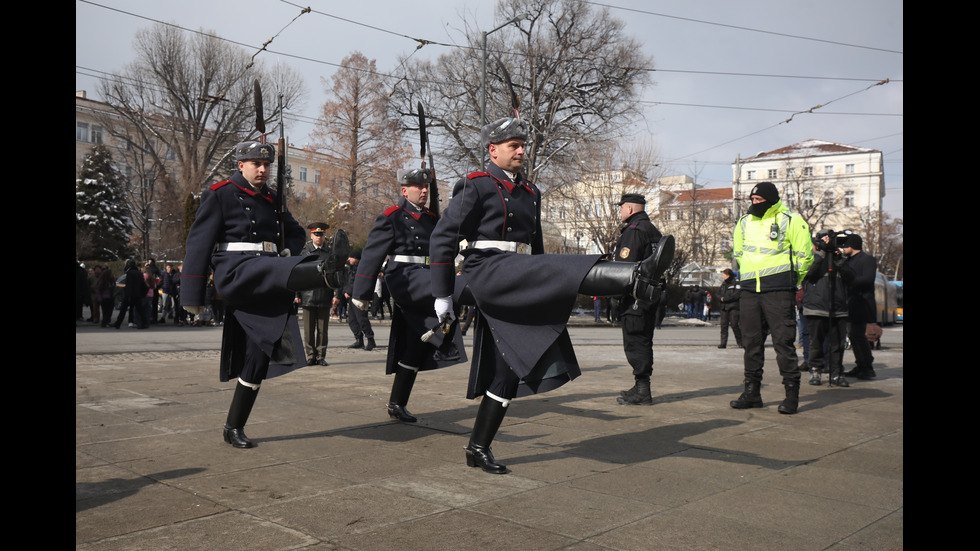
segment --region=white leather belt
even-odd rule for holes
[[[485,249],[495,248],[503,251],[514,252],[520,254],[531,254],[531,246],[528,244],[516,242],[489,240],[478,240],[470,244],[470,248]]]
[[[428,265],[430,264],[428,256],[421,256],[399,255],[394,255],[392,258],[394,261],[402,263],[411,263]]]
[[[264,241],[259,243],[245,242],[237,242],[219,243],[216,249],[220,252],[228,251],[231,252],[252,251],[278,253],[278,246],[272,242]]]

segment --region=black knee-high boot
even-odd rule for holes
[[[417,418],[408,411],[405,406],[406,406],[417,376],[417,370],[407,368],[403,366],[399,365],[395,373],[395,378],[393,382],[391,393],[387,409],[389,416],[404,422],[416,422]]]
[[[243,430],[255,402],[258,391],[258,387],[252,388],[238,381],[225,425],[223,435],[225,441],[237,448],[251,448],[256,446],[245,434]]]
[[[653,253],[641,262],[628,262],[600,260],[592,267],[580,285],[579,292],[586,295],[605,296],[630,295],[639,300],[654,302],[658,300],[660,295],[660,280],[672,261],[674,253],[674,237],[666,234],[654,247]]]
[[[485,395],[482,399],[468,446],[464,448],[466,452],[467,465],[471,467],[480,467],[486,472],[494,474],[505,474],[507,470],[506,466],[496,462],[491,452],[490,445],[506,414],[507,405],[489,396]]]
[[[287,289],[294,291],[301,291],[321,288],[325,286],[331,289],[337,289],[343,287],[345,280],[344,265],[350,253],[349,241],[345,230],[337,230],[332,239],[330,252],[327,259],[320,262],[303,262],[294,266],[287,281]]]

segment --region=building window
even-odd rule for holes
[[[300,167],[299,174],[299,179],[302,183],[307,181],[307,168],[305,167]]]
[[[852,174],[855,172],[855,165],[853,164],[846,164],[845,167],[845,173]]]
[[[754,180],[755,178],[756,171],[754,170],[748,170],[747,172],[747,176],[746,176],[748,180]]]
[[[803,193],[802,204],[802,208],[812,209],[814,205],[813,196],[813,192],[808,190]]]
[[[98,144],[103,144],[103,130],[101,126],[97,125],[92,125],[91,142]]]
[[[796,169],[792,167],[786,169],[786,178],[794,178],[796,175]]]
[[[844,195],[844,207],[852,207],[856,206],[855,191],[846,191]]]
[[[829,209],[833,207],[835,196],[833,190],[826,190],[823,194],[822,202],[825,209]]]
[[[777,169],[768,169],[767,173],[767,177],[771,179],[774,179],[778,177]]]
[[[827,175],[832,175],[834,172],[834,166],[832,165],[825,165],[824,168],[824,174]]]
[[[172,161],[176,159],[175,152],[169,147],[168,147],[165,154],[165,159],[169,161]]]
[[[813,176],[814,172],[813,167],[804,167],[803,170],[803,175],[806,176]]]
[[[319,185],[320,181],[321,173],[319,170],[315,170],[314,173],[314,183]]]
[[[88,123],[80,122],[76,122],[76,141],[89,142],[89,127]]]
[[[795,194],[792,192],[787,192],[785,196],[785,203],[788,208],[792,209],[796,209],[796,203]]]

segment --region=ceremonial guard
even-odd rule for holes
[[[378,276],[387,259],[383,278],[395,303],[391,325],[385,373],[395,375],[387,408],[390,417],[405,422],[416,422],[417,418],[405,409],[418,372],[466,362],[464,346],[455,323],[449,333],[435,331],[427,335],[427,343],[421,338],[439,324],[434,312],[429,265],[429,239],[439,217],[426,207],[429,185],[433,183],[431,172],[424,168],[399,172],[402,200],[379,215],[369,235],[357,269],[352,302],[357,309],[366,310],[373,295]]]
[[[634,387],[621,392],[616,402],[625,405],[652,405],[651,382],[654,361],[653,339],[660,293],[651,300],[639,300],[630,295],[623,296],[619,304],[619,310],[622,329],[624,350],[627,360],[633,369]],[[619,203],[621,220],[624,224],[614,252],[615,261],[636,262],[644,260],[654,252],[654,247],[663,237],[660,231],[653,225],[645,209],[646,199],[642,194],[623,194]]]
[[[235,147],[238,171],[228,180],[214,184],[203,191],[196,217],[189,231],[180,282],[181,306],[195,315],[202,311],[209,274],[213,271],[215,288],[227,303],[220,362],[220,378],[222,382],[238,379],[223,434],[225,441],[237,448],[250,448],[256,446],[243,431],[262,381],[306,365],[293,299],[298,291],[341,286],[342,269],[349,247],[346,233],[338,231],[333,240],[333,251],[326,261],[300,254],[306,240],[305,231],[287,211],[279,211],[276,193],[266,185],[275,152],[274,145],[243,141]]]
[[[470,174],[456,182],[450,204],[434,230],[430,242],[432,289],[437,317],[444,323],[455,318],[453,303],[477,305],[478,315],[467,398],[483,397],[466,452],[467,464],[493,474],[507,473],[507,468],[495,460],[489,447],[513,398],[552,390],[581,374],[566,327],[577,294],[598,296],[631,295],[648,301],[660,293],[657,283],[673,255],[673,239],[663,239],[656,252],[641,264],[600,260],[599,255],[566,255],[544,254],[541,220],[541,191],[521,174],[527,130],[526,124],[518,118],[503,118],[485,126],[481,134],[483,145],[490,158],[486,171]],[[462,270],[457,277],[455,259],[462,240],[466,240]]]

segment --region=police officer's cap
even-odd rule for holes
[[[259,160],[263,160],[271,163],[275,159],[276,153],[275,147],[271,144],[264,144],[254,141],[242,142],[235,146],[236,161]]]
[[[634,194],[623,194],[620,201],[617,205],[621,206],[625,203],[634,203],[644,205],[646,204],[646,200],[644,196],[640,194]]]
[[[515,118],[501,118],[485,126],[481,130],[481,138],[482,146],[485,150],[490,144],[498,144],[513,139],[527,140],[528,130],[526,123],[523,120]]]
[[[397,175],[397,179],[400,185],[426,185],[432,183],[432,174],[429,169],[417,168],[406,170],[398,170]]]
[[[322,222],[316,222],[308,225],[307,228],[313,233],[324,233],[329,228],[329,224]]]

